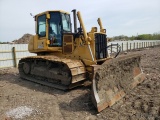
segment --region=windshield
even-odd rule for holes
[[[68,14],[62,13],[61,16],[62,14],[62,19],[63,31],[66,32],[71,32],[71,26],[70,19],[70,15]]]
[[[68,14],[66,14],[58,12],[50,12],[50,19],[48,19],[48,23],[49,25],[48,30],[49,32],[48,37],[50,41],[50,45],[48,45],[52,47],[59,46],[57,47],[62,46],[62,35],[63,33],[67,33],[69,32],[70,34],[71,30],[70,15]]]

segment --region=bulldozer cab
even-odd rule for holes
[[[29,42],[28,49],[31,52],[36,53],[49,52],[62,50],[63,42],[63,34],[67,33],[71,33],[72,31],[71,27],[71,23],[70,14],[66,12],[59,10],[55,10],[57,11],[47,11],[36,15],[35,18],[35,23],[36,35],[35,35],[32,37],[31,37]]]
[[[44,38],[44,37],[48,39],[46,40],[49,40],[49,42],[48,46],[51,47],[61,47],[62,45],[62,37],[63,33],[71,33],[71,24],[70,15],[66,13],[55,11],[50,11],[52,12],[45,13],[41,15],[37,15],[36,17],[37,23],[37,34],[39,39]]]

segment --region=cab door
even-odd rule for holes
[[[37,49],[40,50],[46,50],[47,48],[46,44],[47,42],[47,33],[46,29],[47,31],[47,26],[46,21],[47,23],[46,14],[44,14],[37,17],[37,33],[38,37],[37,44]]]

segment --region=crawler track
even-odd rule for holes
[[[72,88],[80,85],[85,81],[86,77],[86,72],[85,68],[83,64],[80,60],[74,60],[63,58],[62,58],[55,56],[33,56],[29,57],[23,58],[19,61],[18,70],[19,68],[20,77],[27,80],[33,81],[37,83],[38,83],[52,87],[64,90],[66,89],[70,89]]]

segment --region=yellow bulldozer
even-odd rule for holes
[[[73,15],[74,27],[74,32],[72,32],[72,25],[70,15],[69,13],[61,10],[55,10],[43,12],[34,16],[35,22],[36,35],[31,37],[29,42],[28,47],[29,52],[38,54],[35,56],[30,56],[20,59],[18,67],[21,78],[42,84],[48,86],[64,90],[71,89],[78,86],[87,85],[91,86],[91,96],[93,104],[97,109],[98,113],[107,107],[111,106],[121,98],[138,84],[144,80],[144,74],[141,69],[140,64],[140,55],[126,55],[122,57],[117,57],[119,52],[114,56],[116,57],[111,57],[108,48],[109,48],[106,36],[106,29],[103,28],[102,23],[100,18],[98,18],[98,22],[100,29],[98,32],[97,27],[92,27],[90,32],[86,32],[86,31],[80,12],[72,9]],[[81,27],[77,28],[77,16]]]

